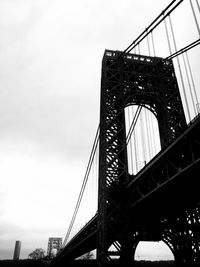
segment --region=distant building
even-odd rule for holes
[[[51,258],[55,257],[58,252],[59,252],[62,247],[62,238],[56,237],[50,237],[48,241],[47,255],[50,259]]]
[[[21,241],[17,240],[19,241],[16,241],[15,246],[13,258],[13,260],[19,260],[20,256],[21,246]]]

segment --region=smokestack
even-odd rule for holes
[[[13,260],[19,260],[21,247],[21,241],[17,240],[19,241],[16,241],[15,246],[14,255],[13,256]]]

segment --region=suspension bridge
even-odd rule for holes
[[[98,266],[105,267],[107,262],[118,259],[125,266],[133,264],[135,249],[140,241],[164,241],[172,251],[176,264],[182,266],[200,265],[200,206],[199,181],[200,159],[200,117],[199,96],[200,78],[198,74],[199,69],[200,19],[200,5],[198,0],[173,0],[124,51],[105,50],[102,62],[100,113],[100,122],[97,130],[85,175],[75,209],[61,250],[52,262],[52,266],[64,266],[70,261],[88,252],[96,250]],[[187,21],[188,28],[182,29],[183,22]]]

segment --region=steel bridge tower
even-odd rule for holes
[[[180,135],[187,126],[180,94],[173,65],[171,60],[166,61],[161,58],[131,54],[123,55],[123,52],[106,50],[102,62],[101,98],[100,113],[100,145],[99,168],[99,184],[98,207],[97,232],[97,258],[100,266],[104,267],[109,256],[109,248],[112,244],[116,245],[120,255],[120,259],[126,266],[134,260],[134,250],[145,231],[134,231],[129,219],[129,195],[127,191],[127,185],[133,177],[128,172],[127,152],[125,122],[125,107],[132,105],[142,106],[148,108],[156,117],[158,122],[161,144],[162,148],[167,147],[170,142]],[[157,231],[153,235],[153,240],[159,240],[164,239],[169,246],[174,254],[175,260],[181,264],[191,262],[190,259],[195,257],[194,246],[195,241],[193,237],[185,232],[183,225],[187,222],[189,214],[183,212],[181,215],[165,219],[164,226],[166,229],[164,238],[160,236],[160,225]],[[178,223],[175,228],[174,221]],[[199,250],[196,245],[196,250]]]

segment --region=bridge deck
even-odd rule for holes
[[[198,116],[178,138],[165,149],[161,151],[139,172],[129,184],[127,188],[128,192],[129,213],[134,228],[136,229],[142,225],[142,223],[147,221],[151,222],[169,215],[177,214],[181,209],[185,209],[193,207],[198,204],[200,200],[199,187],[200,153],[200,117]],[[56,258],[54,262],[65,260],[65,261],[73,259],[83,254],[96,248],[97,218],[97,213],[86,225],[65,247]],[[111,236],[107,238],[111,243],[114,241]],[[121,227],[119,226],[113,225],[113,227]]]

